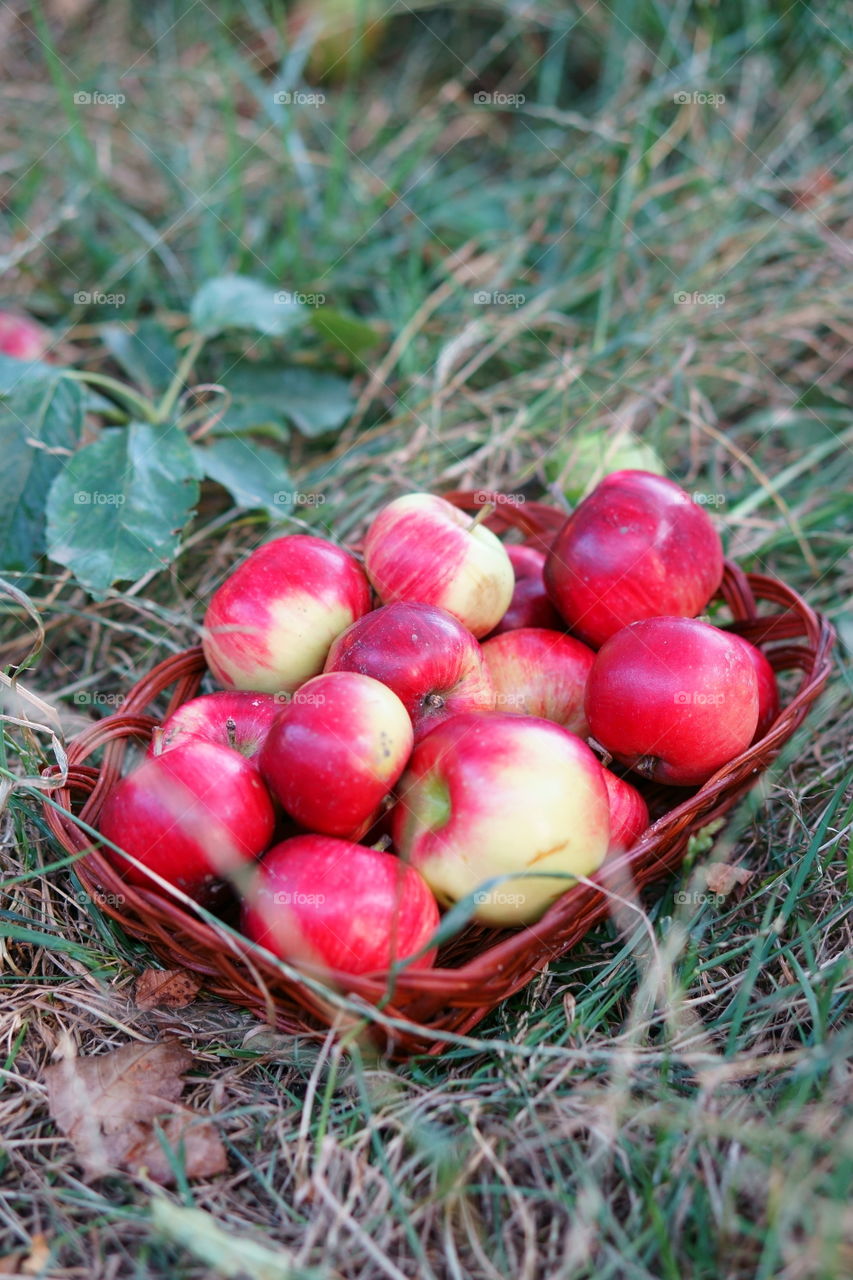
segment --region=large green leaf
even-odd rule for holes
[[[46,495],[53,479],[77,444],[84,420],[83,391],[81,385],[64,377],[63,370],[37,362],[25,363],[0,355],[0,551],[0,569],[5,572],[30,573],[45,551],[44,520]]]
[[[236,404],[251,401],[258,405],[266,404],[279,415],[291,421],[303,435],[311,437],[325,434],[340,427],[350,414],[354,404],[349,381],[335,375],[310,369],[242,365],[233,371],[227,383]]]
[[[168,332],[154,319],[141,320],[134,332],[119,323],[106,325],[101,330],[103,340],[108,349],[137,387],[150,396],[165,393],[174,376],[177,364],[177,351]]]
[[[247,509],[262,508],[279,520],[290,508],[293,496],[293,485],[280,453],[272,448],[251,442],[237,436],[221,436],[195,446],[196,457],[204,475],[215,481],[228,490],[237,504]]]
[[[209,337],[231,329],[248,329],[270,336],[282,336],[304,319],[305,309],[293,299],[293,295],[246,276],[228,275],[209,280],[196,293],[191,306],[191,318],[193,326],[198,332]]]
[[[50,558],[70,568],[83,586],[96,598],[102,598],[114,582],[132,579],[169,564],[177,552],[181,532],[198,500],[199,462],[184,435],[175,428],[133,423],[126,427],[109,428],[93,443],[79,450],[52,483],[47,504],[47,541]]]
[[[381,334],[372,326],[360,318],[349,313],[323,306],[314,310],[311,319],[311,325],[332,343],[349,354],[358,357],[362,353],[376,346],[381,339]]]

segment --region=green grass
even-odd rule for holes
[[[375,348],[345,350],[311,326],[285,340],[217,338],[194,366],[191,383],[215,382],[236,366],[269,357],[351,377],[359,407],[336,439],[279,443],[299,487],[327,498],[299,519],[347,540],[385,497],[411,488],[495,487],[562,502],[590,442],[640,435],[686,488],[713,496],[728,552],[749,568],[783,577],[831,617],[841,636],[831,688],[786,755],[718,837],[715,850],[754,873],[724,904],[708,903],[697,866],[644,898],[645,917],[612,920],[442,1055],[397,1067],[283,1037],[243,1043],[255,1020],[204,996],[181,1013],[139,1012],[129,995],[147,954],[86,902],[50,840],[28,784],[52,758],[48,741],[6,725],[0,779],[14,786],[3,813],[3,900],[0,904],[0,1258],[44,1234],[51,1257],[40,1274],[124,1277],[307,1274],[330,1276],[839,1280],[853,1270],[851,1056],[851,698],[853,491],[850,416],[850,13],[843,5],[511,5],[401,6],[358,66],[345,58],[324,81],[283,5],[43,5],[2,14],[1,255],[6,303],[27,307],[53,328],[62,360],[113,376],[102,327],[154,315],[182,335],[189,301],[202,280],[229,270],[325,298],[377,331]],[[151,1213],[158,1192],[141,1177],[118,1176],[87,1186],[48,1117],[40,1075],[67,1033],[82,1054],[137,1037],[177,1034],[197,1055],[187,1101],[214,1114],[232,1159],[229,1175],[165,1192],[173,1206],[211,1214],[242,1260],[210,1255],[199,1219]],[[44,648],[22,682],[57,708],[69,736],[90,719],[74,692],[120,693],[142,670],[196,638],[205,597],[237,555],[266,534],[265,516],[236,510],[210,486],[175,567],[94,606],[69,576],[46,563],[30,590],[46,629]],[[3,615],[0,662],[21,661],[28,623],[12,604]],[[280,89],[323,92],[325,104],[276,108]],[[121,107],[76,107],[78,91],[126,94]],[[121,307],[75,304],[75,292],[122,293]],[[475,92],[526,97],[503,111],[474,101]],[[674,103],[675,93],[725,95],[724,103]],[[724,295],[720,304],[675,302],[675,294]],[[523,296],[518,303],[477,303],[477,293]]]

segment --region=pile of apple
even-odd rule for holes
[[[245,935],[282,957],[355,974],[383,969],[403,959],[424,967],[435,960],[429,945],[442,908],[467,898],[476,919],[498,927],[535,921],[553,901],[613,854],[630,848],[650,822],[646,803],[635,787],[603,766],[600,756],[648,779],[676,786],[698,786],[767,731],[780,709],[774,673],[759,649],[698,618],[720,585],[724,565],[720,540],[709,515],[672,482],[644,471],[622,471],[607,476],[566,521],[547,556],[527,546],[504,545],[486,526],[435,495],[411,494],[390,503],[371,521],[360,560],[328,541],[309,535],[284,536],[259,547],[223,582],[210,601],[202,629],[206,661],[224,691],[196,697],[165,719],[142,762],[112,790],[103,809],[100,832],[131,858],[106,850],[129,882],[168,884],[205,903],[226,881],[241,899]]]

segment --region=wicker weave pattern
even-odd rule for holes
[[[734,618],[732,629],[765,649],[775,670],[798,670],[803,676],[770,732],[693,793],[669,788],[668,803],[677,805],[658,819],[628,853],[607,862],[588,885],[580,885],[558,900],[535,926],[510,933],[472,926],[440,952],[437,968],[398,975],[390,1000],[386,975],[326,975],[326,981],[373,1004],[381,1002],[385,1014],[436,1031],[467,1032],[497,1004],[529,982],[546,964],[572,948],[610,910],[604,888],[643,887],[675,870],[684,858],[691,835],[732,808],[800,726],[828,679],[834,631],[796,592],[768,576],[749,574],[727,561],[720,593]],[[303,985],[284,978],[274,964],[246,943],[227,947],[216,930],[161,893],[126,884],[75,823],[72,812],[96,828],[104,798],[119,777],[128,742],[149,740],[157,722],[147,711],[156,697],[170,690],[169,712],[196,694],[206,669],[201,648],[192,648],[161,663],[133,687],[120,712],[90,726],[68,745],[68,783],[52,795],[65,812],[45,804],[45,818],[66,852],[87,854],[76,863],[83,886],[130,936],[146,941],[165,964],[202,974],[206,990],[272,1019],[282,1030],[314,1034],[334,1019],[335,1009]],[[513,507],[501,502],[489,522],[496,531],[514,525],[532,545],[546,548],[566,515],[536,502]],[[411,1030],[390,1032],[376,1024],[371,1031],[384,1049],[396,1057],[419,1051],[438,1052],[442,1043]],[[444,495],[460,506],[476,510],[484,498],[481,492]],[[105,749],[99,768],[87,763],[101,747]],[[768,604],[777,608],[772,613],[758,607]]]

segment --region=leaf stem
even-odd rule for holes
[[[122,398],[125,402],[139,411],[147,423],[155,423],[157,419],[155,406],[152,402],[125,384],[109,376],[90,371],[66,370],[62,375],[68,379],[103,388]]]
[[[205,343],[206,339],[203,335],[197,334],[193,338],[186,350],[178,366],[172,381],[156,411],[156,421],[163,422],[168,418],[174,408],[182,388],[185,384],[191,369]]]

